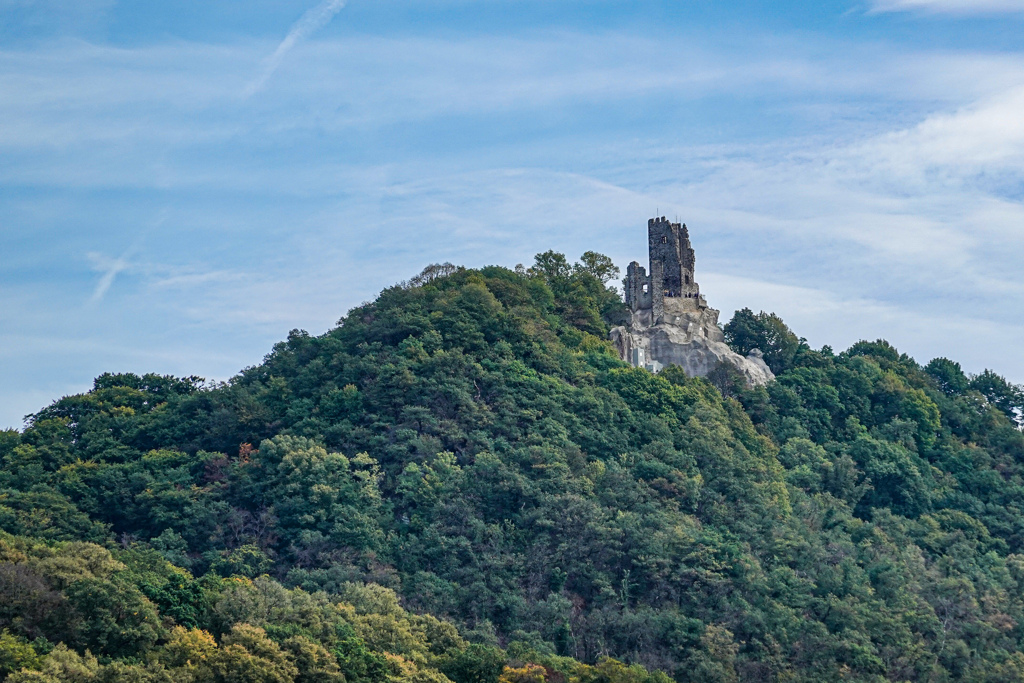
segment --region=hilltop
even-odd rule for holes
[[[656,375],[622,361],[608,336],[630,313],[608,282],[615,272],[606,258],[588,251],[577,265],[548,251],[530,269],[434,267],[353,310],[321,337],[295,330],[264,359],[223,384],[154,375],[105,374],[84,394],[62,398],[32,416],[23,432],[0,432],[0,674],[29,667],[10,680],[411,681],[426,683],[656,683],[699,681],[1006,681],[1024,678],[1024,442],[1021,391],[992,371],[969,377],[950,359],[920,364],[883,341],[860,342],[844,352],[811,348],[774,315],[741,310],[724,326],[723,337],[739,355],[759,349],[776,379],[753,386],[726,364],[697,379],[671,366]]]

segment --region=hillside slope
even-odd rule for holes
[[[263,361],[223,385],[205,386],[199,379],[104,374],[88,394],[63,398],[36,414],[24,431],[0,434],[0,529],[4,529],[0,622],[13,651],[37,637],[84,651],[137,665],[154,652],[173,664],[168,648],[200,626],[223,638],[219,648],[266,638],[248,649],[328,650],[349,679],[447,675],[458,683],[493,683],[506,663],[505,683],[563,677],[647,680],[642,669],[574,669],[558,655],[593,664],[608,656],[665,672],[680,682],[721,680],[1002,681],[1024,678],[1024,436],[1015,422],[1023,403],[1020,390],[990,372],[970,379],[952,362],[940,358],[922,367],[884,342],[862,342],[841,354],[810,349],[773,316],[740,311],[725,331],[738,352],[761,347],[778,380],[751,390],[724,368],[702,381],[671,368],[656,376],[619,362],[607,341],[608,325],[622,319],[622,304],[605,284],[611,265],[594,253],[575,266],[549,251],[529,271],[436,269],[351,311],[336,328],[317,338],[296,330]],[[159,624],[124,644],[98,627],[71,632],[36,615],[43,592],[87,622],[85,579],[131,592]],[[273,591],[321,602],[328,636],[264,605]],[[121,568],[78,570],[65,580],[46,557],[96,552],[81,541],[108,547]],[[404,609],[452,621],[462,634],[385,601],[365,594],[400,595]],[[229,589],[262,595],[232,613]],[[372,665],[345,663],[356,636]],[[193,597],[160,593],[174,575]],[[391,626],[360,626],[359,614],[393,619]],[[264,680],[296,680],[298,668]],[[473,666],[450,663],[465,655]]]

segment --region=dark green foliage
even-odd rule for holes
[[[245,544],[235,549],[225,552],[211,563],[210,570],[219,575],[225,577],[240,576],[248,578],[254,578],[265,573],[272,566],[272,562],[265,552],[254,544]]]
[[[980,393],[991,404],[998,408],[1011,420],[1019,425],[1024,425],[1024,391],[1021,387],[1012,385],[1003,378],[990,370],[986,370],[981,374],[975,377],[970,381],[969,388]]]
[[[587,251],[582,255],[580,264],[576,265],[577,269],[584,271],[593,276],[605,284],[618,277],[620,270],[614,264],[610,258],[592,251]]]
[[[106,580],[95,578],[83,578],[69,585],[64,592],[71,607],[80,621],[76,625],[77,645],[95,652],[103,652],[115,657],[136,656],[141,654],[155,643],[159,635],[157,612],[138,588],[127,582]]]
[[[339,640],[331,650],[346,681],[350,681],[354,683],[382,683],[387,680],[388,669],[386,660],[381,654],[372,652],[361,638],[353,635]]]
[[[548,251],[529,269],[435,267],[354,310],[322,337],[295,330],[264,359],[222,386],[158,376],[104,375],[87,394],[63,398],[33,416],[24,432],[0,432],[0,528],[39,540],[6,537],[0,551],[0,653],[57,679],[75,668],[141,680],[163,667],[194,680],[273,680],[447,683],[509,683],[543,678],[554,683],[665,683],[664,671],[678,681],[1011,681],[1024,670],[1024,436],[1019,429],[1022,391],[992,372],[968,378],[954,362],[939,358],[922,367],[884,341],[860,342],[844,353],[811,349],[775,315],[741,310],[724,329],[738,352],[759,348],[779,377],[767,387],[749,388],[725,366],[698,380],[673,367],[656,376],[620,363],[606,338],[625,311],[606,283],[618,275],[608,258],[589,252],[576,264]],[[39,662],[24,647],[30,642],[63,644]]]
[[[208,596],[200,581],[195,579],[187,572],[169,563],[155,550],[134,549],[119,553],[118,557],[126,566],[126,575],[158,609],[160,614],[171,619],[177,624],[189,628],[196,628],[202,625],[204,616],[210,605]]]
[[[439,668],[449,678],[455,683],[496,683],[507,661],[505,653],[496,647],[479,644],[473,644],[463,650],[459,651],[446,658]]]
[[[742,355],[747,355],[752,349],[758,349],[763,353],[765,361],[776,374],[783,372],[791,368],[802,343],[777,315],[763,312],[755,314],[747,307],[736,312],[731,321],[724,326],[725,338],[732,348]]]
[[[970,381],[961,368],[960,364],[945,358],[935,358],[924,367],[924,371],[933,378],[942,392],[950,396],[963,395],[970,387]]]

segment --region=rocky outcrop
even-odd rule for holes
[[[751,386],[765,384],[774,379],[774,375],[763,359],[761,352],[755,349],[747,357],[734,352],[725,342],[721,330],[717,325],[718,310],[707,308],[701,315],[681,318],[680,322],[663,322],[644,327],[640,321],[634,321],[628,326],[615,327],[611,332],[611,339],[616,346],[622,359],[655,372],[669,365],[679,365],[690,377],[704,377],[720,363],[728,363],[741,372]],[[714,319],[710,326],[706,324],[708,318]]]

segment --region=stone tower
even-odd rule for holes
[[[652,324],[663,318],[666,312],[666,299],[687,299],[691,302],[670,302],[669,310],[697,310],[708,306],[700,294],[699,287],[694,278],[695,255],[689,239],[688,229],[685,224],[671,223],[664,216],[648,220],[648,234],[650,274],[636,261],[628,265],[625,286],[626,303],[632,312],[650,308],[652,316]]]

